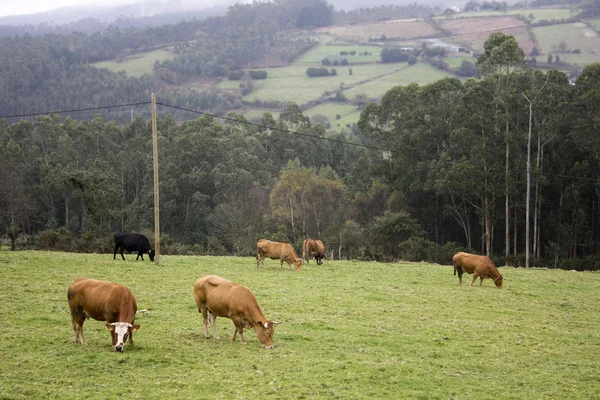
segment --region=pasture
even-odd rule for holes
[[[383,47],[381,46],[362,46],[340,45],[322,45],[314,48],[305,53],[294,62],[299,63],[320,64],[324,58],[329,58],[331,61],[344,59],[348,60],[350,65],[358,63],[374,63],[381,60],[380,54]],[[357,53],[353,55],[340,55],[340,52],[345,52],[350,52],[354,51]],[[363,53],[371,53],[367,55]]]
[[[145,74],[153,74],[153,66],[156,61],[160,61],[161,62],[175,58],[175,54],[167,50],[160,50],[150,51],[152,52],[140,53],[126,58],[122,63],[115,60],[101,62],[90,64],[98,68],[106,68],[114,72],[125,71],[128,76],[139,77]]]
[[[436,36],[437,32],[435,28],[427,22],[421,19],[406,19],[404,20],[394,20],[382,22],[369,23],[349,25],[342,25],[319,28],[315,32],[329,35],[347,41],[361,43],[367,43],[373,40],[380,40],[384,35],[387,40],[405,40]]]
[[[522,398],[598,398],[600,394],[599,352],[600,340],[600,273],[500,268],[505,277],[504,288],[498,291],[489,279],[480,287],[458,287],[452,267],[420,263],[384,263],[349,261],[327,261],[318,268],[313,261],[301,271],[280,270],[278,261],[266,260],[266,267],[257,269],[254,258],[163,256],[161,266],[130,256],[124,261],[112,259],[112,255],[4,251],[0,253],[0,264],[5,277],[0,284],[0,307],[3,325],[0,347],[0,397],[14,399],[48,398],[73,399],[137,398],[144,399],[289,398],[358,399],[391,398],[497,399]],[[68,284],[80,276],[111,280],[130,286],[141,309],[149,309],[149,314],[139,314],[135,322],[141,324],[133,347],[126,346],[124,353],[112,353],[109,334],[103,323],[89,319],[84,325],[87,346],[70,343],[73,335],[66,296]],[[221,341],[203,338],[201,318],[193,299],[192,284],[205,273],[214,273],[251,288],[266,316],[283,323],[276,328],[275,350],[262,349],[253,331],[246,334],[247,346],[228,341],[234,327],[228,319],[216,319]]]
[[[599,60],[600,48],[600,40],[598,33],[583,23],[574,23],[531,28],[536,37],[541,51],[545,55],[551,53],[560,57],[561,61],[576,64],[582,66]],[[561,41],[566,44],[566,52],[558,52],[558,48]],[[580,49],[580,53],[572,53],[575,49]]]
[[[582,11],[578,8],[526,8],[524,9],[512,9],[504,11],[486,11],[466,12],[462,12],[449,16],[437,16],[433,18],[437,20],[446,19],[456,19],[474,17],[494,17],[510,15],[520,15],[528,19],[531,14],[534,17],[532,22],[537,22],[541,20],[556,20],[567,19],[577,15]]]

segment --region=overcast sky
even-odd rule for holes
[[[80,5],[94,5],[100,7],[129,4],[141,1],[142,0],[0,0],[0,17],[10,15],[18,15],[39,13],[67,6]],[[219,0],[179,0],[180,3],[209,6],[221,2],[229,3],[229,1]],[[162,0],[166,2],[168,0]]]

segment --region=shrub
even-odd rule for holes
[[[236,70],[232,71],[229,71],[227,75],[227,77],[231,80],[237,80],[241,79],[244,74],[244,71],[242,70]]]
[[[410,55],[407,60],[407,61],[409,65],[413,65],[416,64],[417,60],[417,57],[414,55]]]
[[[306,74],[310,77],[314,77],[327,76],[329,75],[329,71],[325,68],[320,68],[310,67],[306,70]]]
[[[266,79],[267,77],[267,72],[264,70],[250,70],[249,73],[250,77],[254,79]]]
[[[331,65],[332,63],[330,59],[328,58],[324,58],[321,62],[322,65],[327,66]]]

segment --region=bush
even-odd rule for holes
[[[340,61],[340,65],[344,66],[347,65],[348,65],[348,60],[344,58],[345,59],[341,59]]]
[[[34,239],[36,247],[41,250],[54,250],[72,252],[76,251],[77,247],[75,239],[67,229],[62,227],[57,230],[45,230],[38,233]]]
[[[407,61],[409,65],[413,65],[416,64],[417,60],[417,57],[414,55],[410,55],[407,60]]]
[[[467,60],[463,60],[461,64],[456,70],[456,74],[463,77],[472,77],[476,76],[477,72],[477,70],[476,65],[471,62]]]
[[[242,70],[236,70],[232,71],[229,71],[227,75],[227,77],[231,80],[237,80],[241,79],[244,74],[244,71]]]
[[[329,75],[329,71],[325,68],[320,68],[310,67],[306,70],[306,74],[310,77],[314,77],[327,76]]]
[[[266,79],[267,77],[267,72],[264,70],[250,70],[249,73],[250,77],[254,79]]]
[[[409,53],[406,52],[399,48],[395,47],[386,47],[381,51],[380,55],[382,62],[386,63],[407,61],[409,57]]]
[[[448,265],[452,265],[452,258],[454,254],[462,249],[460,245],[454,242],[449,242],[441,246],[440,246],[433,242],[419,236],[413,236],[398,245],[400,258],[409,261],[423,261]]]
[[[331,65],[332,62],[331,61],[329,58],[324,58],[321,62],[322,65],[327,66]]]

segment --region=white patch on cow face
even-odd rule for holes
[[[114,327],[114,331],[112,332],[113,336],[113,341],[114,349],[118,351],[122,351],[123,347],[129,338],[130,334],[129,330],[134,326],[129,323],[123,322],[117,322],[109,324]]]

